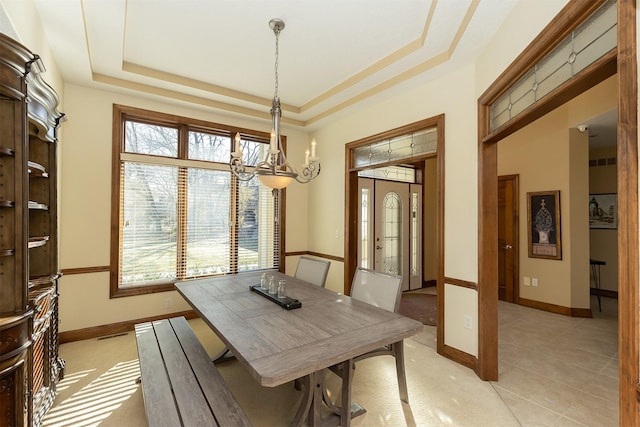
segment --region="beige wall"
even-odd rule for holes
[[[312,185],[310,191],[310,222],[315,224],[309,235],[310,249],[318,252],[343,255],[343,239],[333,239],[335,229],[344,230],[344,145],[350,142],[379,132],[445,113],[445,138],[446,142],[445,167],[445,211],[454,218],[445,222],[445,235],[453,242],[445,247],[445,260],[449,265],[446,273],[458,278],[474,281],[477,276],[476,237],[477,224],[476,217],[467,214],[476,210],[477,194],[475,128],[471,126],[455,126],[456,122],[476,122],[476,104],[472,97],[473,67],[467,66],[455,70],[440,79],[415,85],[408,91],[394,96],[371,100],[349,116],[332,122],[316,132],[317,138],[323,141],[321,148],[334,154],[323,163],[323,174]],[[322,207],[331,206],[328,210]]]
[[[602,289],[614,291],[618,291],[618,273],[617,269],[618,259],[618,229],[589,229],[590,241],[590,257],[594,259],[606,262],[606,265],[600,267],[600,284]],[[612,165],[589,167],[589,194],[617,193],[617,164]],[[616,158],[616,146],[605,149],[593,150],[589,153],[589,159],[603,159]]]
[[[334,229],[344,229],[344,147],[347,143],[373,134],[444,113],[445,121],[445,276],[475,282],[477,278],[477,216],[469,214],[477,210],[477,167],[476,126],[456,125],[463,123],[476,123],[476,101],[473,94],[474,68],[470,65],[453,70],[443,77],[432,81],[416,82],[406,91],[390,96],[382,96],[370,100],[348,116],[331,122],[315,133],[322,142],[320,155],[326,150],[334,154],[328,160],[323,162],[323,174],[312,185],[310,191],[310,222],[316,226],[310,230],[309,241],[310,251],[343,255],[343,239],[334,239]],[[458,307],[474,307],[477,303],[476,292],[463,292],[445,296],[445,313],[455,313]],[[445,342],[464,342],[469,335],[477,336],[477,316],[473,313],[465,313],[473,316],[473,331],[464,330],[462,318],[455,322],[445,335]],[[477,347],[475,339],[461,350],[475,353]]]
[[[613,77],[498,143],[498,175],[518,174],[520,178],[520,193],[519,197],[520,211],[520,264],[519,293],[521,298],[574,308],[589,308],[589,237],[587,204],[589,188],[588,147],[588,134],[579,132],[575,126],[609,110],[617,103],[616,89],[617,79]],[[527,192],[560,190],[562,239],[562,260],[552,260],[528,257]],[[539,287],[525,286],[524,277],[539,278]]]
[[[114,103],[199,119],[268,131],[271,125],[268,120],[261,122],[244,120],[229,116],[223,116],[184,107],[173,106],[154,100],[141,98],[67,84],[65,88],[65,112],[69,120],[64,124],[65,135],[60,147],[63,160],[60,219],[60,264],[62,269],[103,266],[109,266],[111,206],[111,194],[112,107]],[[60,305],[61,331],[66,331],[185,310],[189,308],[176,292],[170,292],[115,299],[109,299],[109,273],[94,273],[63,276],[60,282]],[[308,247],[307,232],[307,195],[306,186],[293,184],[287,191],[286,249],[290,251],[304,250]],[[283,134],[288,136],[289,159],[302,161],[309,136],[305,133],[283,127]],[[165,308],[168,298],[170,307]]]
[[[570,258],[570,279],[571,287],[569,308],[590,308],[589,278],[590,274],[589,263],[589,233],[585,232],[588,228],[588,194],[589,190],[588,171],[588,147],[589,141],[588,136],[572,127],[569,131],[569,185],[570,189],[569,200],[569,211],[567,216],[569,220],[567,238],[568,254]]]
[[[477,292],[471,289],[445,283],[444,288],[444,293],[447,299],[456,303],[447,305],[444,315],[444,322],[445,330],[444,332],[446,345],[463,351],[469,354],[478,355],[478,336],[477,329],[478,307]],[[464,328],[464,322],[465,316],[469,316],[472,320],[472,328],[468,329]]]
[[[567,232],[570,192],[568,163],[569,159],[569,130],[567,124],[566,107],[562,107],[498,143],[498,175],[518,174],[519,178],[520,193],[519,197],[520,215],[519,220],[520,285],[519,294],[521,298],[566,306],[570,306],[570,255]],[[561,228],[561,238],[563,242],[562,260],[551,260],[528,257],[528,245],[527,192],[560,190]],[[539,282],[539,287],[524,286],[522,277],[537,278]]]

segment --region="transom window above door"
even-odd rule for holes
[[[395,162],[400,160],[413,158],[424,155],[437,153],[438,138],[437,127],[433,126],[425,129],[421,129],[397,136],[387,138],[383,138],[365,145],[353,149],[353,162],[352,167],[357,168],[369,167],[382,164]]]
[[[362,170],[358,172],[358,177],[363,177],[388,180],[393,181],[412,183],[416,183],[416,175],[415,168],[404,166],[388,166],[379,168]]]

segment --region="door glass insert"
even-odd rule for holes
[[[370,204],[369,197],[369,188],[361,188],[361,246],[360,251],[361,255],[360,260],[360,266],[364,268],[371,268],[369,251],[370,243],[370,235],[369,231],[370,227],[369,208]]]
[[[389,192],[385,197],[383,203],[383,216],[382,220],[383,226],[383,234],[382,238],[384,243],[383,247],[382,266],[384,272],[392,274],[402,275],[402,261],[401,257],[402,253],[402,204],[400,196],[394,192]]]
[[[419,226],[418,221],[418,194],[414,192],[411,195],[411,240],[411,275],[415,277],[418,273],[419,259],[418,261],[419,251],[419,243],[418,239],[419,237],[417,231]]]

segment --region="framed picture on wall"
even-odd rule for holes
[[[613,193],[607,194],[591,194],[589,197],[589,227],[593,229],[616,229],[618,220],[617,201],[617,194]]]
[[[528,241],[528,254],[530,258],[540,258],[558,260],[562,260],[561,241],[560,202],[560,191],[527,192]]]

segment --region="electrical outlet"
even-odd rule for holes
[[[467,315],[464,315],[464,328],[468,329],[472,329],[472,320],[471,316]]]
[[[539,283],[538,278],[532,278],[531,281],[532,286],[537,287],[538,287]]]
[[[525,286],[529,286],[531,285],[531,281],[530,277],[526,276],[524,276],[523,279],[523,285]]]
[[[166,298],[165,300],[165,304],[164,304],[167,309],[172,307],[172,299],[170,298]]]

